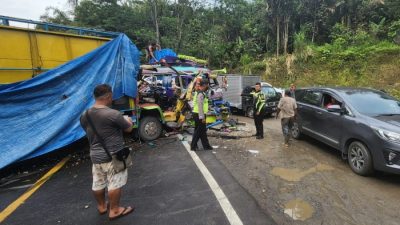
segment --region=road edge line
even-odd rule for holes
[[[181,141],[187,151],[192,158],[198,168],[207,182],[219,203],[226,216],[228,220],[231,225],[243,225],[243,223],[239,217],[235,210],[221,188],[220,187],[217,182],[204,164],[195,152],[190,150],[190,146],[188,142],[184,140],[183,136],[180,134],[178,134],[178,137]]]
[[[33,184],[34,185],[12,203],[5,208],[1,213],[0,211],[0,223],[1,223],[9,216],[22,204],[36,191],[59,170],[63,167],[70,158],[70,156],[68,156],[64,158],[51,169],[43,176],[37,181]]]

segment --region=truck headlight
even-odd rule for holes
[[[398,133],[393,132],[379,128],[373,127],[374,131],[375,130],[379,137],[380,137],[385,140],[393,142],[397,142],[400,143],[400,134]]]

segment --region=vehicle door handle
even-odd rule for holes
[[[322,115],[322,112],[321,111],[317,111],[315,112],[319,115]]]

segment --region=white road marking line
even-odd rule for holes
[[[220,187],[214,178],[209,171],[195,152],[190,150],[190,146],[188,142],[184,140],[182,135],[179,134],[178,137],[179,138],[189,154],[206,180],[211,189],[216,197],[224,212],[227,218],[231,225],[243,225],[243,223],[237,214],[235,210],[221,188]]]

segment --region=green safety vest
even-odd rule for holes
[[[261,91],[257,92],[253,92],[251,93],[253,96],[255,103],[255,110],[258,112],[260,112],[266,104],[266,101],[265,94]]]
[[[193,99],[193,112],[198,114],[199,110],[197,102],[197,96],[199,92],[197,91],[196,91],[194,96]],[[205,115],[208,111],[208,100],[207,96],[204,92],[200,92],[204,95],[203,106],[203,111]]]

